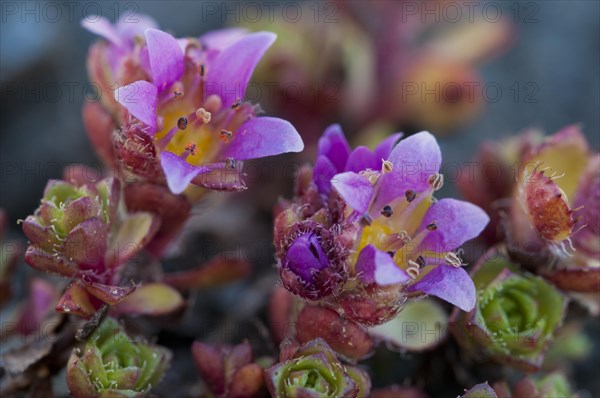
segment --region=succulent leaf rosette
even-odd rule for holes
[[[120,205],[121,194],[119,181],[112,178],[107,178],[95,184],[77,184],[59,180],[51,180],[47,185],[39,208],[23,222],[23,231],[31,242],[24,257],[27,263],[37,270],[70,278],[71,282],[57,304],[57,311],[90,318],[103,304],[117,305],[127,298],[135,299],[132,304],[149,293],[171,303],[181,303],[181,297],[174,289],[160,284],[147,284],[134,293],[136,286],[121,284],[121,272],[124,265],[143,248],[156,232],[159,224],[155,216],[146,212],[127,213]],[[133,310],[135,306],[127,305],[128,310]]]
[[[97,106],[89,110],[86,125],[91,136],[118,167],[139,179],[166,184],[173,194],[183,193],[190,184],[217,190],[237,190],[246,189],[241,175],[242,161],[290,152],[300,152],[303,148],[302,140],[293,126],[285,120],[268,117],[257,117],[259,107],[244,101],[245,91],[255,66],[276,37],[272,32],[247,33],[239,29],[229,29],[207,33],[203,37],[177,39],[165,32],[157,29],[144,19],[141,25],[125,29],[122,24],[112,25],[100,17],[97,22],[84,22],[84,27],[107,40],[91,50],[89,61],[89,68],[92,79],[101,82],[101,87],[114,86],[115,81],[127,84],[114,90],[114,99],[119,106],[113,106],[112,101],[101,111]],[[118,120],[116,125],[109,123],[103,128],[98,128],[109,112]],[[116,126],[111,150],[109,137]]]
[[[537,371],[541,367],[544,353],[552,339],[556,330],[561,324],[565,313],[567,300],[554,286],[537,276],[519,271],[517,266],[511,262],[500,249],[492,249],[480,261],[473,270],[471,275],[477,289],[477,304],[475,309],[468,313],[455,312],[453,316],[456,327],[452,329],[458,342],[469,351],[476,352],[484,351],[487,356],[507,365],[529,372]]]
[[[69,359],[67,367],[67,381],[70,392],[74,398],[111,397],[142,397],[147,396],[151,389],[158,384],[169,365],[171,358],[171,353],[165,348],[149,344],[144,341],[130,337],[116,320],[108,317],[93,333],[81,349],[76,348]]]
[[[369,396],[370,388],[370,380],[367,374],[357,367],[344,365],[338,360],[335,353],[323,339],[315,339],[299,347],[285,347],[282,351],[282,357],[280,362],[265,370],[265,377],[268,389],[273,397],[289,398],[298,397],[336,397],[361,398]],[[281,346],[293,343],[286,341]]]
[[[408,299],[430,294],[449,302],[468,312],[475,306],[475,289],[456,251],[465,242],[478,236],[489,220],[486,214],[475,205],[452,199],[436,200],[432,195],[443,185],[443,176],[438,172],[441,165],[441,152],[434,137],[429,132],[422,132],[397,142],[402,134],[391,135],[372,151],[362,146],[351,150],[339,126],[335,125],[326,130],[319,142],[318,156],[313,170],[303,169],[298,178],[295,201],[278,215],[275,224],[275,237],[279,272],[284,286],[291,292],[308,300],[321,300],[342,312],[349,318],[366,325],[376,325],[391,319]]]

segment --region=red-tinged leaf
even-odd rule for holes
[[[352,321],[341,318],[337,312],[327,308],[315,306],[306,306],[300,313],[297,320],[297,340],[301,343],[307,343],[317,338],[322,338],[338,353],[352,360],[359,360],[367,356],[371,351],[373,347],[373,341],[362,326]]]
[[[79,270],[75,263],[66,259],[62,254],[56,253],[56,255],[49,253],[35,246],[29,246],[25,254],[25,261],[32,267],[40,271],[67,277],[74,277]]]
[[[572,267],[563,269],[549,270],[542,275],[561,290],[577,292],[589,292],[591,293],[600,291],[600,268],[586,267]]]
[[[163,278],[163,282],[182,290],[198,289],[217,286],[232,282],[246,277],[251,273],[252,267],[250,263],[244,260],[215,258],[199,268],[175,273],[166,274]]]
[[[269,318],[272,332],[276,344],[279,344],[287,338],[293,337],[292,336],[294,322],[293,321],[295,296],[290,293],[284,288],[280,286],[274,288],[269,301]]]
[[[260,391],[264,386],[263,370],[258,364],[248,364],[237,371],[234,375],[231,383],[229,395],[230,398],[249,398],[258,396]]]
[[[162,185],[147,183],[134,183],[126,185],[124,191],[125,199],[128,210],[132,212],[143,211],[155,213],[160,216],[161,221],[159,230],[148,245],[147,250],[159,257],[167,247],[170,242],[178,235],[182,227],[189,217],[191,209],[191,205],[184,195],[173,195],[168,188]]]
[[[70,357],[67,366],[67,378],[66,378],[69,390],[73,397],[90,397],[95,396],[97,392],[89,377],[88,372],[82,361],[83,361],[74,351]]]
[[[154,316],[165,315],[176,311],[182,308],[185,303],[183,298],[178,291],[167,285],[159,283],[150,283],[137,287],[137,289],[122,301],[113,307],[113,313],[118,314],[150,315]]]
[[[23,231],[27,237],[32,243],[37,245],[47,250],[51,250],[54,245],[60,244],[60,241],[56,238],[55,234],[51,231],[50,227],[42,226],[39,221],[35,216],[28,216],[23,223]]]
[[[74,200],[65,206],[61,223],[66,231],[70,231],[80,224],[87,220],[98,216],[100,209],[100,204],[95,198],[88,196],[84,196]]]
[[[78,282],[74,282],[69,285],[63,294],[56,306],[56,311],[64,313],[71,314],[87,318],[91,317],[96,312],[97,308],[92,303],[89,295],[86,289]]]
[[[160,225],[159,220],[153,214],[144,212],[139,212],[130,215],[122,222],[117,232],[111,242],[105,257],[105,261],[108,267],[115,268],[124,263],[140,251],[152,238],[157,231]]]
[[[126,286],[126,287],[106,285],[95,282],[87,282],[84,280],[85,285],[85,289],[91,294],[102,301],[110,305],[115,305],[123,300],[136,290],[136,285]]]
[[[218,347],[197,341],[195,341],[192,346],[192,353],[194,361],[203,379],[210,389],[213,394],[223,394],[226,388],[225,373],[223,357],[223,353]]]
[[[63,252],[66,257],[70,260],[80,264],[95,265],[100,263],[106,252],[108,235],[108,226],[95,216],[80,223],[70,231],[65,240]]]

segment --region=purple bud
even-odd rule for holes
[[[291,270],[305,282],[311,284],[314,280],[315,274],[328,266],[329,260],[324,252],[316,235],[311,233],[307,233],[296,238],[296,239],[288,249],[285,266]]]
[[[347,278],[347,272],[344,262],[343,250],[332,236],[333,233],[314,221],[309,220],[295,223],[290,229],[282,246],[279,271],[284,286],[293,293],[309,300],[317,300],[332,294],[338,290],[341,285]]]

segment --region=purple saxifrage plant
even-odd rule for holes
[[[441,164],[441,152],[434,137],[425,131],[396,143],[400,134],[391,135],[372,152],[364,146],[351,150],[339,126],[331,126],[319,141],[319,152],[314,170],[303,170],[298,179],[295,201],[278,215],[275,227],[275,236],[280,276],[285,287],[293,293],[309,300],[320,301],[336,309],[355,321],[367,325],[376,325],[390,319],[398,313],[407,299],[430,294],[443,299],[466,311],[474,308],[476,295],[473,283],[462,267],[463,263],[455,251],[465,242],[478,236],[490,218],[476,205],[452,199],[436,200],[432,195],[443,185],[443,177],[438,171]]]
[[[113,97],[127,112],[109,100],[106,109],[88,117],[88,130],[101,144],[97,145],[106,149],[107,128],[120,127],[112,136],[112,150],[118,167],[143,179],[166,184],[175,195],[184,192],[190,183],[205,188],[223,190],[238,190],[246,188],[241,176],[241,161],[292,152],[300,152],[304,146],[298,133],[290,123],[278,118],[256,117],[260,107],[244,101],[245,91],[256,64],[276,38],[274,34],[267,32],[245,34],[235,29],[211,32],[199,38],[176,39],[166,32],[150,27],[128,30],[119,25],[115,27],[102,19],[97,23],[84,23],[85,27],[106,39],[109,43],[92,49],[90,56],[90,75],[104,87],[118,85]],[[117,127],[108,122],[106,128],[96,131],[95,121],[103,119],[106,110],[119,120]]]

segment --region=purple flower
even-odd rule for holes
[[[420,291],[437,296],[465,310],[472,309],[475,303],[475,289],[468,275],[461,267],[461,261],[454,251],[467,241],[477,237],[489,220],[485,212],[471,203],[450,199],[435,200],[432,195],[443,185],[443,176],[438,173],[441,162],[441,152],[433,135],[427,132],[422,132],[401,141],[391,152],[382,171],[345,172],[335,175],[331,184],[354,211],[354,217],[361,218],[365,225],[361,232],[360,242],[355,249],[358,253],[356,271],[364,282],[386,285],[411,281],[406,290],[410,292]]]
[[[150,27],[132,43],[126,39],[137,29],[123,32],[105,23],[89,28],[109,40],[114,48],[106,53],[117,60],[123,60],[125,52],[129,58],[137,54],[135,70],[145,72],[148,76],[140,79],[115,90],[114,99],[128,111],[120,120],[124,128],[113,136],[116,157],[122,168],[147,179],[165,182],[173,193],[182,193],[190,183],[210,189],[235,190],[246,188],[240,176],[241,161],[289,152],[300,152],[303,148],[302,140],[293,126],[285,120],[267,117],[256,117],[258,107],[244,101],[245,90],[256,64],[275,39],[275,35],[268,32],[246,34],[236,29],[212,32],[198,39],[176,39],[167,33]]]
[[[364,146],[360,146],[352,151],[339,125],[335,124],[326,129],[323,135],[318,142],[318,153],[314,168],[313,180],[322,194],[328,194],[331,190],[331,179],[337,174],[346,171],[358,172],[368,169],[377,170],[381,169],[382,161],[388,158],[394,146],[402,136],[402,133],[393,134],[384,140],[372,151]]]
[[[490,219],[484,211],[469,203],[452,199],[435,200],[433,194],[443,186],[443,177],[439,172],[442,152],[432,134],[421,132],[396,143],[401,135],[391,135],[372,151],[364,147],[351,150],[339,126],[331,126],[319,142],[319,151],[311,181],[300,175],[297,191],[299,198],[277,217],[275,232],[282,280],[287,289],[305,298],[316,299],[305,290],[315,290],[333,306],[341,307],[345,314],[364,324],[377,324],[389,319],[400,310],[406,298],[429,294],[444,299],[467,312],[475,306],[475,288],[456,251],[463,243],[478,236]],[[316,281],[324,274],[339,275],[338,283],[325,292]],[[298,280],[304,289],[298,289]]]

